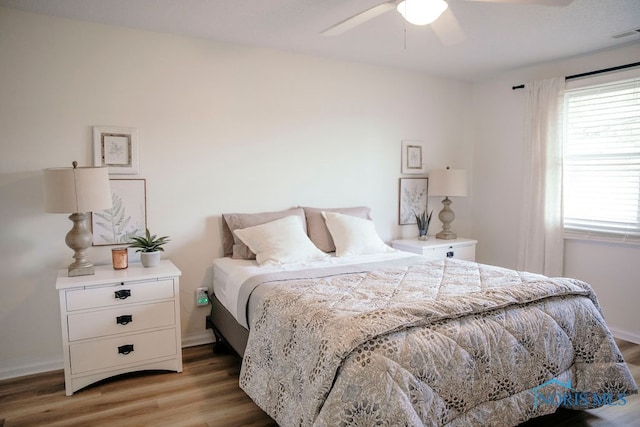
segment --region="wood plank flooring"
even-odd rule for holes
[[[276,424],[247,397],[238,386],[240,359],[232,354],[213,354],[211,345],[183,349],[184,373],[149,373],[124,375],[115,380],[107,380],[84,389],[69,397],[64,394],[64,377],[62,371],[57,371],[0,381],[0,427],[25,426],[275,426]],[[522,425],[527,427],[550,426],[578,426],[587,427],[640,426],[640,395],[628,397],[626,406],[610,406],[588,411],[560,410],[552,415],[532,420]],[[618,341],[621,350],[634,375],[636,382],[640,384],[640,345]]]

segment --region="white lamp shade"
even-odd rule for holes
[[[429,186],[428,190],[429,196],[462,197],[467,195],[467,175],[465,170],[457,169],[444,169],[440,170],[434,170],[429,173]]]
[[[416,25],[426,25],[432,23],[449,7],[445,0],[404,0],[397,5],[397,10],[409,23]]]
[[[107,167],[78,167],[76,168],[53,168],[44,170],[45,200],[45,206],[46,212],[55,213],[82,213],[112,208],[112,198]]]

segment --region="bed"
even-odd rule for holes
[[[224,248],[230,256],[213,261],[213,307],[210,319],[217,336],[225,339],[243,358],[239,386],[280,425],[368,425],[516,425],[532,418],[554,412],[559,407],[582,409],[621,403],[638,389],[604,321],[596,296],[588,284],[570,278],[553,278],[465,261],[446,259],[432,260],[388,248],[377,236],[367,208],[335,210],[300,208],[276,213],[224,217],[228,233]]]

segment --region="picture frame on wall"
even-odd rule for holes
[[[147,225],[146,202],[146,179],[110,179],[113,206],[109,209],[93,212],[91,216],[91,222],[94,246],[119,245],[128,243],[135,236],[144,236]]]
[[[130,174],[134,175],[139,173],[138,135],[136,128],[126,127],[117,127],[93,126],[94,162],[94,166],[107,166],[109,169],[109,174]]]
[[[427,209],[428,182],[428,178],[400,178],[399,193],[399,225],[417,224],[415,215],[420,214]]]
[[[425,149],[423,141],[404,140],[401,143],[401,162],[402,160],[401,169],[401,174],[426,174]]]

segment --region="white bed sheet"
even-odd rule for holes
[[[238,322],[238,299],[240,288],[246,280],[256,275],[286,271],[295,271],[316,268],[347,265],[390,260],[416,256],[414,253],[399,251],[376,254],[345,257],[337,257],[333,254],[328,258],[311,262],[272,266],[259,266],[255,260],[234,259],[229,257],[215,259],[213,263],[213,290],[216,297]]]

